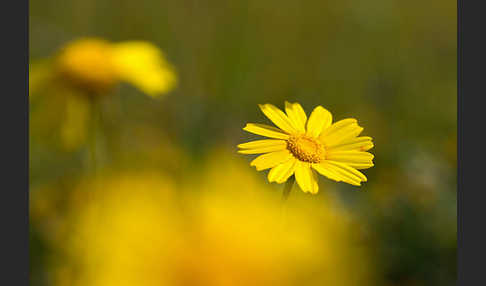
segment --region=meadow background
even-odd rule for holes
[[[90,160],[90,148],[84,143],[66,146],[60,143],[57,124],[63,123],[64,105],[59,103],[65,91],[43,84],[42,68],[30,73],[30,256],[32,285],[385,285],[389,286],[456,285],[456,1],[325,0],[321,1],[200,1],[108,0],[60,1],[47,0],[30,2],[30,67],[52,57],[64,44],[81,37],[98,37],[115,42],[131,40],[149,41],[162,49],[178,75],[178,87],[160,98],[152,98],[126,83],[101,99],[100,113],[102,118],[96,134],[96,167]],[[318,104],[331,111],[335,120],[354,116],[364,128],[363,135],[374,137],[374,167],[364,171],[369,180],[359,188],[319,178],[319,195],[304,194],[295,186],[287,202],[289,220],[281,228],[280,197],[283,186],[266,182],[266,172],[256,172],[249,164],[251,157],[236,153],[236,145],[253,138],[241,128],[248,122],[267,122],[256,105],[269,102],[282,108],[285,100],[301,103],[308,114]],[[74,118],[69,130],[80,135],[88,128]]]

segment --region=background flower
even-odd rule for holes
[[[93,128],[102,128],[101,123],[96,121],[102,116],[106,117],[107,113],[103,108],[102,103],[107,101],[104,97],[113,93],[113,89],[122,81],[132,84],[151,97],[158,97],[172,90],[178,81],[174,69],[167,61],[161,50],[151,43],[142,41],[129,41],[117,43],[112,43],[99,38],[82,38],[65,44],[52,58],[35,61],[30,67],[30,92],[31,104],[34,108],[31,119],[35,132],[45,132],[42,137],[48,137],[47,142],[58,140],[56,144],[69,151],[77,150],[86,142]],[[47,117],[47,113],[51,113],[54,118]],[[37,123],[47,125],[38,128]]]
[[[154,97],[164,94],[174,88],[177,81],[174,69],[167,61],[161,50],[150,42],[140,41],[130,41],[115,43],[99,38],[82,38],[70,42],[61,47],[59,51],[49,61],[37,62],[32,65],[30,71],[34,76],[31,82],[32,88],[36,91],[40,81],[49,79],[45,75],[50,73],[61,84],[71,85],[89,96],[97,96],[109,94],[116,84],[123,81],[133,84],[145,93]]]

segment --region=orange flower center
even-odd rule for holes
[[[313,163],[317,163],[321,162],[324,158],[325,151],[323,146],[317,139],[304,135],[291,135],[287,141],[287,148],[295,157],[301,161],[306,162]]]
[[[118,81],[118,73],[113,59],[112,50],[110,43],[96,39],[82,39],[73,42],[64,47],[57,58],[57,69],[62,79],[81,89],[91,93],[107,93]]]

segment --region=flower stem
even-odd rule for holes
[[[93,175],[97,178],[102,167],[104,162],[105,151],[104,140],[104,131],[102,103],[99,94],[91,94],[88,96],[90,105],[90,112],[88,136],[88,165],[88,174]]]
[[[90,123],[88,132],[89,136],[88,146],[89,158],[89,162],[88,167],[87,174],[94,182],[92,187],[87,193],[86,198],[89,203],[94,203],[97,199],[97,190],[99,189],[100,171],[100,152],[99,152],[101,116],[101,103],[96,95],[97,94],[90,94],[88,97],[90,101]]]
[[[90,167],[92,171],[96,174],[98,169],[97,150],[98,140],[97,141],[98,133],[98,119],[99,113],[98,103],[95,98],[90,98],[91,107],[90,126],[88,134],[89,134],[89,149]]]
[[[291,176],[287,181],[284,188],[282,195],[282,202],[284,203],[286,202],[288,198],[292,188],[295,181],[295,177],[293,176]]]
[[[282,195],[281,215],[281,228],[282,232],[284,230],[287,218],[287,201],[295,181],[295,176],[291,176],[287,181],[284,187],[284,189]]]

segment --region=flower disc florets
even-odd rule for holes
[[[317,163],[321,162],[324,158],[325,151],[323,146],[317,139],[304,135],[291,135],[287,141],[287,148],[295,157],[301,161],[306,162],[313,163]]]

